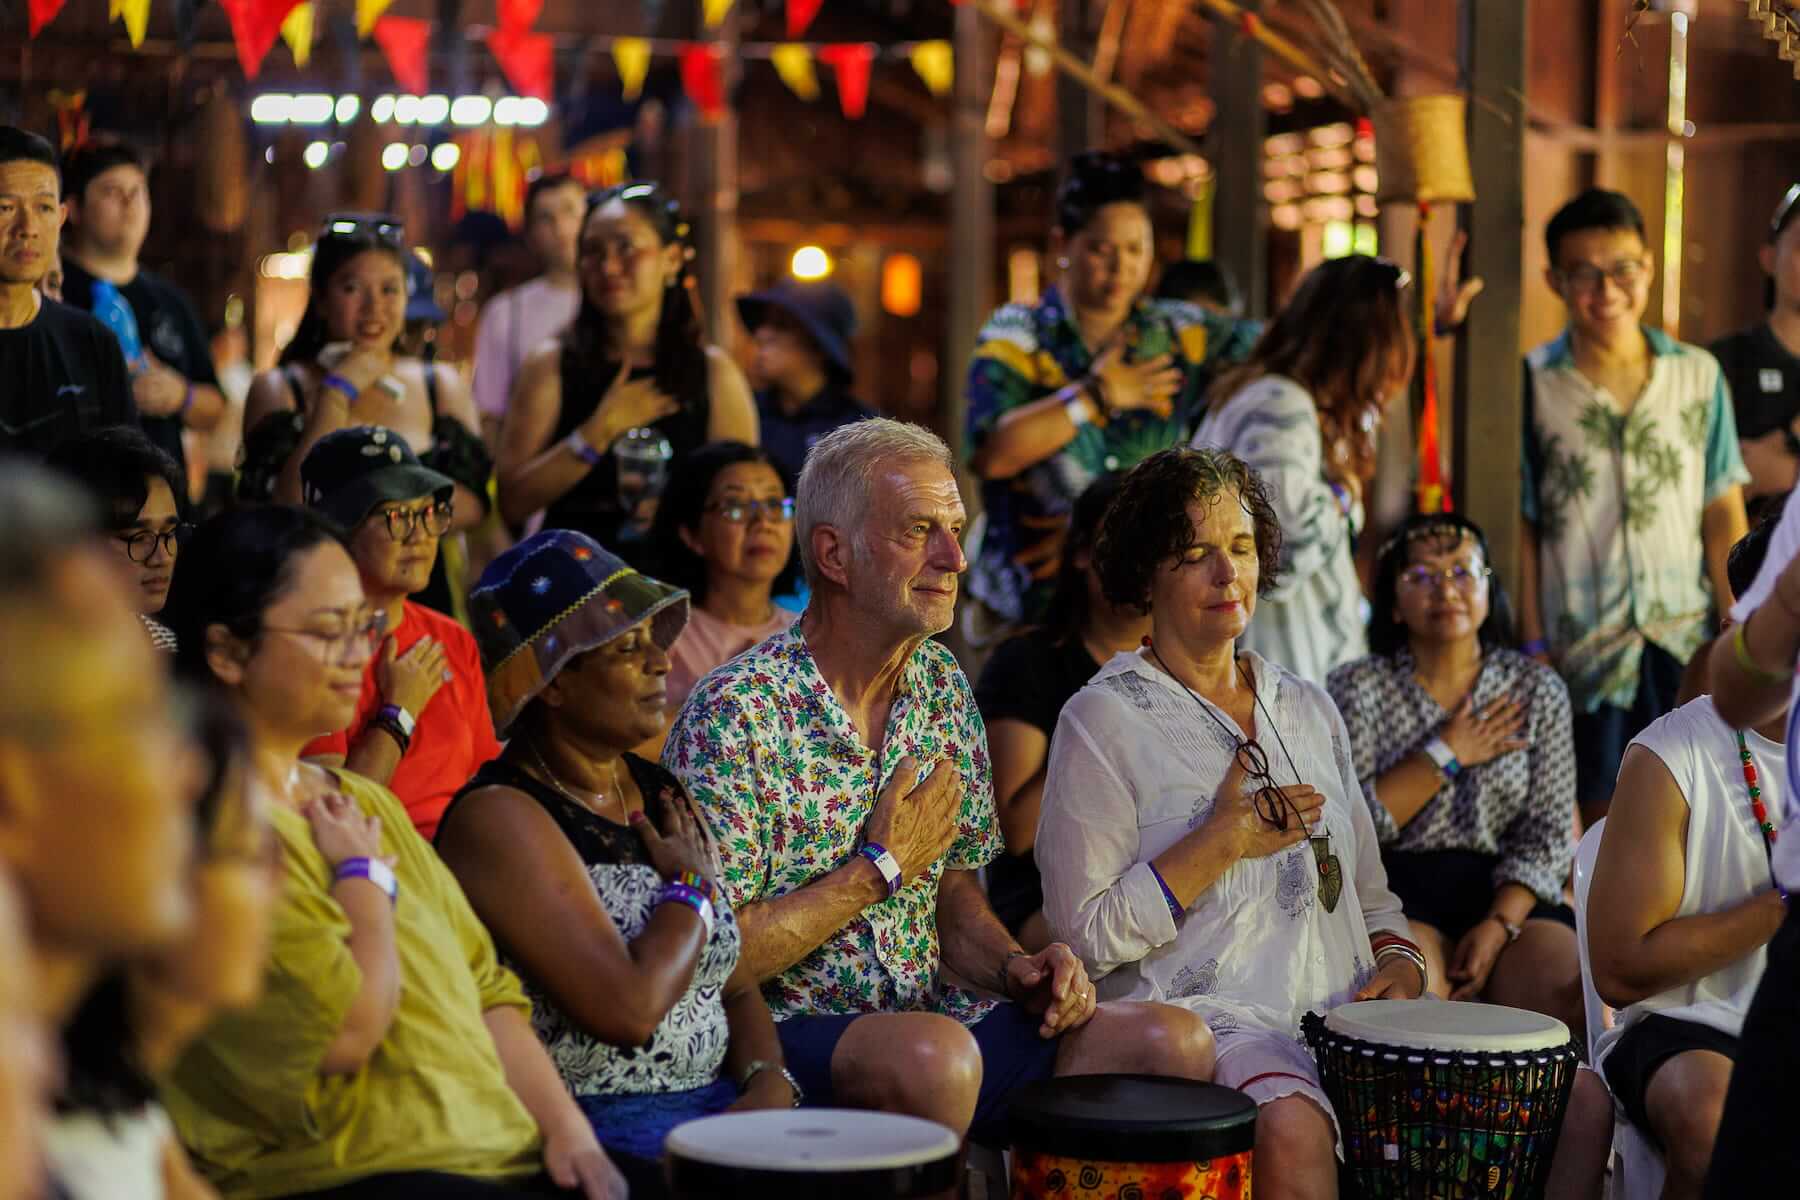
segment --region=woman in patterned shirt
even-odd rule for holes
[[[1352,759],[1380,840],[1391,887],[1400,897],[1428,963],[1436,994],[1534,1009],[1565,1021],[1581,1042],[1584,1019],[1572,912],[1561,900],[1573,852],[1574,764],[1568,693],[1557,673],[1510,648],[1511,613],[1504,593],[1491,575],[1485,537],[1475,524],[1453,514],[1423,514],[1410,517],[1379,555],[1370,642],[1376,653],[1333,671],[1327,685],[1349,729]]]

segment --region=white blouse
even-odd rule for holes
[[[1202,1014],[1216,1035],[1259,1029],[1297,1037],[1301,1015],[1347,1002],[1374,975],[1371,930],[1409,935],[1399,902],[1389,889],[1372,823],[1352,766],[1343,719],[1324,690],[1249,652],[1242,653],[1268,717],[1259,709],[1253,734],[1266,751],[1276,784],[1309,783],[1326,797],[1321,825],[1341,866],[1342,890],[1333,912],[1325,911],[1313,849],[1307,841],[1272,855],[1238,861],[1200,895],[1177,923],[1148,862],[1203,823],[1229,767],[1235,744],[1186,689],[1138,651],[1117,655],[1064,707],[1053,739],[1035,851],[1043,882],[1045,915],[1054,934],[1082,958],[1102,998],[1177,1002]],[[1207,703],[1226,728],[1238,729],[1229,715]],[[1301,778],[1296,781],[1283,742]]]

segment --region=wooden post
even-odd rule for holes
[[[1059,74],[1057,84],[1057,107],[1060,157],[1065,163],[1076,154],[1089,150],[1102,148],[1105,143],[1105,104],[1100,97],[1067,74]],[[1059,42],[1078,56],[1091,61],[1095,56],[1092,34],[1091,0],[1061,0],[1059,19]]]
[[[1267,313],[1266,240],[1266,211],[1263,194],[1263,163],[1267,121],[1261,98],[1263,48],[1222,19],[1214,17],[1212,73],[1216,114],[1206,139],[1217,180],[1213,212],[1213,244],[1215,258],[1230,271],[1242,290],[1246,316],[1262,316]],[[1250,0],[1243,6],[1250,11],[1260,10],[1260,0]]]
[[[963,457],[963,437],[966,414],[965,377],[979,330],[993,306],[992,290],[995,262],[993,192],[984,172],[989,151],[985,128],[986,93],[993,74],[981,13],[974,4],[963,4],[955,9],[955,79],[952,97],[951,154],[954,170],[951,211],[947,329],[939,371],[941,429],[960,463]],[[973,513],[977,494],[965,481],[964,500]]]
[[[719,47],[726,102],[718,120],[700,124],[694,144],[696,151],[693,179],[695,197],[696,268],[702,306],[709,339],[728,348],[733,339],[731,300],[737,288],[736,271],[738,188],[737,155],[737,117],[731,98],[739,70],[737,49],[739,16],[734,8],[717,27],[704,35],[705,40]]]
[[[1518,596],[1522,433],[1522,370],[1519,315],[1523,296],[1521,232],[1524,228],[1524,146],[1526,117],[1522,107],[1527,59],[1527,22],[1524,4],[1461,0],[1460,58],[1473,95],[1490,102],[1469,104],[1467,122],[1472,171],[1478,199],[1468,210],[1469,245],[1466,271],[1485,280],[1485,290],[1474,305],[1458,346],[1453,434],[1453,484],[1456,507],[1484,528],[1494,557],[1493,567],[1511,594]]]

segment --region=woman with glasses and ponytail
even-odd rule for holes
[[[1357,1000],[1417,998],[1426,987],[1425,964],[1387,879],[1340,715],[1325,690],[1240,645],[1263,596],[1277,585],[1283,534],[1268,488],[1241,460],[1216,450],[1170,449],[1149,457],[1130,472],[1102,519],[1093,564],[1108,604],[1149,614],[1150,634],[1141,647],[1116,654],[1063,708],[1052,738],[1035,847],[1049,932],[1079,953],[1104,1000],[1159,1000],[1187,1007],[1205,1018],[1217,1044],[1215,1082],[1244,1091],[1257,1102],[1256,1192],[1261,1197],[1336,1197],[1335,1118],[1312,1055],[1298,1039],[1301,1015]]]
[[[532,352],[522,367],[503,423],[497,459],[500,508],[507,521],[517,527],[542,510],[545,527],[578,530],[631,560],[646,559],[648,528],[671,463],[711,440],[758,443],[758,424],[752,393],[740,370],[723,351],[707,342],[690,285],[691,232],[677,205],[653,183],[633,183],[598,192],[588,204],[577,252],[582,299],[575,320],[563,333]]]
[[[1373,654],[1333,670],[1327,686],[1348,727],[1351,756],[1380,845],[1390,884],[1403,903],[1438,996],[1528,1008],[1561,1019],[1580,1040],[1585,1023],[1572,912],[1562,899],[1574,850],[1575,766],[1568,691],[1556,672],[1513,649],[1508,598],[1492,574],[1486,539],[1477,525],[1452,513],[1410,516],[1379,552],[1369,637]]]

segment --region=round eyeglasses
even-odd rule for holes
[[[191,524],[183,523],[162,531],[140,530],[128,534],[119,532],[116,536],[123,544],[130,560],[137,563],[148,563],[155,555],[157,548],[161,548],[165,556],[172,558],[177,553],[180,543],[190,537],[195,527]]]
[[[1447,582],[1460,591],[1469,592],[1491,575],[1491,569],[1485,567],[1473,568],[1460,563],[1441,569],[1434,569],[1420,564],[1403,570],[1398,577],[1399,585],[1409,590],[1424,590],[1433,588],[1441,581]]]
[[[1557,269],[1556,274],[1566,286],[1577,292],[1590,293],[1599,287],[1603,279],[1608,279],[1622,291],[1630,291],[1644,279],[1648,268],[1642,259],[1623,259],[1604,267],[1588,264],[1583,264],[1565,269]]]
[[[338,630],[327,630],[298,627],[263,626],[261,632],[267,634],[280,634],[306,639],[320,646],[328,662],[342,663],[368,657],[386,633],[387,614],[381,610]]]
[[[747,524],[760,515],[775,523],[787,523],[793,520],[795,503],[792,497],[768,500],[746,501],[731,501],[708,505],[705,510],[716,514],[726,521],[735,524]]]
[[[399,508],[387,510],[383,514],[388,532],[394,542],[404,542],[409,540],[416,527],[422,526],[429,535],[439,538],[449,530],[454,516],[454,505],[452,500],[444,500],[413,508]]]

